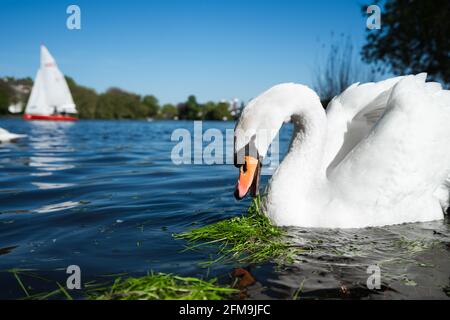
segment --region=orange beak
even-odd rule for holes
[[[236,185],[235,195],[236,199],[240,200],[246,196],[246,195],[252,186],[252,196],[256,196],[258,189],[259,183],[260,165],[259,160],[251,156],[245,156],[245,164],[240,167],[240,171],[238,181]]]

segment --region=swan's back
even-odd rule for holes
[[[434,93],[438,92],[442,95],[448,94],[448,91],[442,90],[442,86],[438,83],[434,82],[426,82],[427,73],[419,73],[421,74],[406,76],[401,76],[374,83],[354,84],[332,100],[327,108],[328,128],[328,139],[324,164],[328,171],[330,171],[337,166],[354,147],[362,140],[366,138],[380,118],[385,113],[390,96],[394,87],[398,82],[406,77],[414,78],[420,83],[425,84],[425,90],[429,93]]]
[[[405,77],[401,76],[374,83],[366,83],[362,84],[356,83],[352,85],[330,102],[327,108],[328,134],[326,152],[324,166],[329,169],[335,167],[345,156],[350,151],[367,135],[384,112],[391,91],[395,84]],[[424,73],[416,76],[423,77]]]
[[[450,104],[450,92],[442,89],[440,85],[435,83],[425,83],[424,79],[412,76],[407,76],[396,84],[389,94],[386,107],[365,138],[359,141],[329,173],[329,180],[343,196],[365,205],[388,206],[393,206],[403,201],[413,201],[427,197],[431,198],[436,191],[443,188],[442,194],[446,193],[448,203],[448,186],[450,171]],[[443,199],[439,198],[441,204]]]

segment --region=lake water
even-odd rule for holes
[[[257,280],[247,290],[248,298],[332,298],[429,298],[448,299],[450,283],[450,225],[448,219],[434,222],[357,230],[315,230],[299,228],[288,228],[289,236],[300,245],[310,247],[311,251],[298,256],[293,264],[285,265],[266,263],[259,265],[219,264],[206,269],[198,264],[209,259],[210,252],[205,250],[183,251],[186,244],[183,240],[174,240],[172,235],[194,227],[243,213],[250,201],[235,202],[233,195],[238,170],[232,165],[173,165],[170,155],[176,142],[171,142],[171,133],[178,128],[194,129],[192,122],[100,121],[80,121],[73,123],[29,122],[20,120],[0,119],[0,126],[16,133],[26,133],[28,137],[16,143],[0,145],[0,298],[22,298],[25,294],[10,269],[27,270],[18,274],[29,294],[56,289],[56,282],[65,283],[67,265],[79,265],[82,271],[82,281],[108,281],[121,272],[136,276],[152,271],[202,277],[218,277],[223,284],[229,282],[229,273],[236,267],[246,267]],[[366,285],[369,265],[379,265],[381,274],[381,290],[369,290]],[[203,128],[233,129],[234,124],[230,122],[204,122]],[[281,133],[281,149],[286,151],[291,129],[288,125]],[[264,175],[263,184],[268,181]]]

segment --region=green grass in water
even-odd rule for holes
[[[293,246],[287,242],[285,237],[286,233],[283,229],[273,226],[265,216],[261,214],[260,198],[256,198],[253,202],[246,215],[232,218],[176,235],[176,238],[189,240],[191,246],[187,249],[191,249],[206,245],[219,244],[219,258],[206,264],[210,264],[226,259],[236,259],[241,262],[259,263],[272,260],[283,261],[291,260],[301,249]],[[158,273],[152,273],[146,276],[135,278],[131,277],[125,278],[117,278],[113,284],[90,284],[86,290],[87,299],[95,300],[220,300],[232,297],[238,290],[225,286],[216,285],[216,279],[206,280],[190,277],[183,277],[170,274]],[[20,279],[15,272],[17,280],[29,299],[49,299],[57,296],[69,299],[73,299],[58,282],[58,288],[52,292],[31,296]]]
[[[271,224],[267,217],[262,214],[260,197],[255,198],[246,215],[231,218],[175,235],[175,238],[188,240],[190,245],[187,249],[193,249],[207,245],[219,245],[218,258],[203,264],[209,265],[220,261],[233,259],[244,263],[259,263],[272,260],[283,261],[292,261],[296,253],[300,252],[300,248],[296,248],[287,242],[285,236],[286,234],[284,230]]]
[[[116,279],[113,285],[108,287],[92,289],[89,294],[89,299],[94,300],[220,300],[228,298],[239,291],[228,287],[222,287],[216,284],[216,279],[207,281],[191,277],[183,277],[169,274],[159,273],[152,273],[146,276],[137,278]]]
[[[412,240],[405,237],[403,237],[400,239],[395,241],[394,244],[400,248],[405,250],[409,253],[412,254],[418,253],[429,249],[439,244],[439,242],[437,241],[428,241],[424,239],[418,239]]]
[[[83,289],[76,297],[71,296],[69,292],[64,286],[57,282],[55,284],[55,288],[53,291],[30,294],[25,284],[19,275],[25,276],[38,277],[25,270],[13,269],[15,270],[9,270],[13,275],[26,296],[21,299],[30,300],[43,300],[58,299],[72,300],[77,298],[93,300],[220,300],[231,298],[240,291],[227,286],[218,285],[216,279],[204,280],[192,277],[183,277],[175,275],[162,273],[151,273],[142,277],[117,277],[111,285],[110,281],[102,283],[92,281],[84,284]],[[41,280],[50,281],[50,280],[39,277]]]

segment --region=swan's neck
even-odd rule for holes
[[[287,154],[272,178],[271,185],[272,192],[282,193],[277,199],[284,199],[288,193],[296,196],[309,197],[316,195],[323,186],[326,179],[326,175],[323,164],[324,158],[324,151],[327,133],[327,121],[326,114],[318,98],[314,99],[309,99],[307,105],[303,105],[291,116],[294,124],[294,130],[290,147]]]

